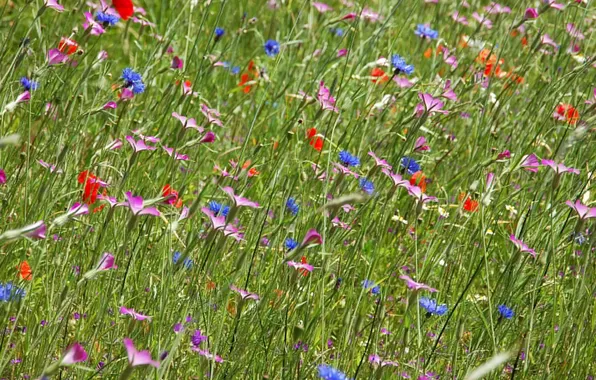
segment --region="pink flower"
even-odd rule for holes
[[[88,354],[81,345],[77,341],[67,348],[62,357],[60,361],[60,366],[69,366],[78,363],[86,361],[88,358]]]
[[[413,279],[406,275],[401,275],[400,278],[401,279],[405,281],[407,287],[415,291],[422,290],[427,290],[432,293],[434,292],[438,292],[438,290],[429,286],[425,284],[414,281]]]
[[[219,355],[215,355],[211,354],[208,350],[204,350],[199,347],[195,346],[194,345],[191,349],[196,352],[205,357],[209,360],[212,361],[212,360],[216,362],[217,363],[221,363],[224,361],[223,360]]]
[[[473,12],[472,16],[480,25],[484,26],[488,29],[492,29],[493,25],[492,21],[490,19],[486,18],[486,16],[478,14],[477,12]]]
[[[318,245],[322,244],[323,242],[321,235],[314,229],[310,229],[306,234],[300,246],[301,248],[306,247],[306,246],[315,244]]]
[[[445,82],[444,91],[440,96],[453,101],[457,101],[458,99],[456,94],[451,87],[451,82],[452,81],[448,80]]]
[[[489,14],[493,14],[510,13],[511,11],[512,10],[508,7],[494,2],[490,2],[492,3],[484,8]]]
[[[333,9],[332,7],[324,3],[318,2],[312,2],[312,5],[318,12],[323,13],[330,11],[334,10]]]
[[[534,19],[538,18],[539,15],[537,9],[533,8],[528,8],[525,10],[524,17],[524,18],[529,19]]]
[[[133,319],[141,321],[148,320],[150,321],[152,317],[141,314],[137,312],[133,309],[129,309],[123,306],[121,306],[119,310],[121,314],[126,315],[130,315]]]
[[[173,69],[179,70],[183,69],[184,61],[180,58],[178,56],[174,56],[172,60],[171,65],[170,67]]]
[[[417,202],[425,203],[432,202],[437,202],[438,200],[439,199],[433,196],[428,196],[422,192],[422,191],[418,186],[410,185],[408,182],[408,185],[404,186],[408,191],[409,194],[415,198],[416,198]]]
[[[12,112],[17,108],[18,104],[23,103],[25,103],[29,101],[31,97],[29,91],[25,91],[19,95],[16,99],[15,101],[8,103],[5,107],[5,111],[8,112]]]
[[[524,168],[526,170],[533,172],[537,172],[540,165],[538,159],[536,155],[532,153],[532,154],[524,156],[521,163],[520,167]]]
[[[348,51],[347,49],[340,49],[337,54],[337,58],[343,57],[347,55]]]
[[[214,132],[213,131],[209,131],[207,132],[206,132],[202,138],[201,137],[200,143],[211,143],[215,141],[216,140],[216,136]]]
[[[321,80],[320,84],[317,98],[323,110],[329,110],[339,114],[339,111],[337,107],[335,107],[336,100],[333,96],[332,97],[328,88],[324,86],[324,82]]]
[[[126,136],[125,138],[133,148],[136,154],[137,153],[146,150],[153,150],[158,149],[155,147],[146,145],[144,140],[143,139],[136,141],[135,140],[132,136]]]
[[[102,271],[108,270],[111,269],[115,269],[119,268],[115,265],[115,257],[110,253],[105,252],[102,256],[102,257],[97,265],[97,270]]]
[[[208,207],[204,207],[200,210],[210,218],[211,223],[214,230],[222,230],[225,237],[226,236],[230,236],[234,238],[234,239],[238,241],[242,240],[243,235],[239,232],[238,228],[237,228],[232,225],[228,223],[223,215],[217,216]]]
[[[352,12],[345,15],[341,18],[342,22],[344,20],[350,20],[348,21],[354,20],[356,19],[358,15],[355,13]]]
[[[202,127],[198,126],[195,119],[193,118],[188,118],[179,114],[173,111],[172,116],[177,119],[181,122],[184,128],[191,128],[195,129],[201,133],[205,130]]]
[[[586,99],[585,104],[592,105],[596,104],[596,88],[593,89],[592,99],[587,100]]]
[[[309,272],[313,272],[311,271],[315,268],[311,265],[306,263],[299,263],[292,261],[288,261],[287,264],[290,267],[292,267],[296,269],[297,270],[305,270]]]
[[[336,216],[336,217],[332,219],[332,225],[336,227],[339,227],[346,230],[351,230],[351,226],[347,223],[343,222]]]
[[[233,292],[234,291],[240,295],[243,300],[250,299],[257,300],[261,299],[260,298],[257,294],[248,292],[248,291],[238,288],[234,285],[231,285],[230,288]]]
[[[583,220],[591,218],[596,218],[596,208],[591,208],[582,204],[578,199],[574,204],[572,201],[568,200],[567,202],[566,200],[566,205],[567,205],[576,211],[580,219]]]
[[[554,0],[550,2],[549,5],[551,8],[559,10],[564,10],[565,6],[564,4],[558,3],[557,4]]]
[[[48,65],[52,65],[64,63],[68,58],[68,56],[64,54],[61,53],[59,49],[55,48],[48,50],[47,57],[48,61]]]
[[[116,139],[106,146],[104,149],[112,150],[116,150],[121,148],[123,144],[121,140],[120,139]]]
[[[558,163],[558,164],[551,160],[547,160],[543,159],[541,163],[544,166],[548,166],[552,168],[555,172],[558,175],[564,173],[570,173],[574,174],[579,175],[580,173],[579,169],[578,169],[567,167],[563,164],[562,163]]]
[[[119,203],[118,202],[117,206],[129,207],[133,215],[146,215],[161,216],[161,214],[156,208],[152,207],[144,207],[144,199],[140,196],[133,196],[131,192],[129,191],[125,193],[125,195],[127,200],[125,202]]]
[[[375,12],[369,8],[364,8],[361,13],[361,17],[366,20],[368,20],[372,22],[376,22],[381,20],[382,18],[379,13]]]
[[[566,25],[566,29],[570,36],[579,40],[581,40],[585,39],[585,35],[579,30],[577,29],[573,23],[569,23]]]
[[[185,161],[188,160],[189,157],[187,155],[176,152],[174,155],[174,149],[166,146],[163,146],[163,148],[167,153],[170,157],[174,157],[177,160],[181,160]]]
[[[83,24],[83,28],[86,30],[90,28],[91,28],[91,30],[90,34],[93,35],[100,35],[106,32],[105,31],[104,29],[100,24],[96,22],[93,16],[90,12],[85,12],[84,15],[86,20]]]
[[[544,34],[541,38],[541,44],[545,45],[549,45],[556,49],[560,48],[559,47],[558,45],[548,34]]]
[[[7,177],[5,171],[2,169],[0,169],[0,185],[4,185],[6,183]]]
[[[233,200],[236,207],[246,206],[247,207],[254,208],[258,208],[260,207],[258,203],[256,202],[251,201],[246,198],[236,195],[235,196],[234,190],[230,187],[225,187],[221,189]]]
[[[117,107],[117,103],[113,101],[110,101],[108,102],[102,106],[103,111],[104,110],[111,109],[116,109]]]
[[[523,253],[529,253],[532,257],[536,257],[536,251],[532,249],[527,246],[523,241],[515,237],[515,235],[510,235],[510,239],[519,250]]]
[[[25,232],[23,235],[24,236],[29,238],[41,240],[46,238],[46,226],[43,220],[35,223],[24,228]]]
[[[201,104],[201,111],[208,121],[210,123],[223,127],[223,122],[219,119],[220,113],[215,109],[210,108],[205,105],[206,104]]]
[[[511,154],[509,150],[504,150],[504,151],[498,154],[497,156],[497,160],[509,159],[511,156]]]
[[[46,0],[44,4],[44,6],[55,10],[58,12],[62,12],[64,11],[64,7],[57,2],[57,0]]]
[[[394,185],[394,186],[401,187],[405,187],[409,186],[409,182],[408,180],[404,180],[401,175],[397,173],[393,173],[389,170],[383,167],[382,172],[386,175],[393,181]]]
[[[427,141],[425,137],[423,136],[419,136],[415,142],[414,151],[426,151],[430,150],[430,148],[427,144],[426,146]]]
[[[392,166],[385,160],[378,157],[374,152],[370,151],[368,154],[370,156],[375,160],[375,166],[390,170],[392,169]]]
[[[442,109],[444,103],[436,98],[432,97],[429,93],[419,93],[418,95],[422,102],[417,105],[415,111],[417,117],[422,117],[426,112],[430,115],[437,113],[448,114],[449,112]]]
[[[452,16],[453,20],[463,25],[469,25],[469,23],[466,17],[460,15],[457,11],[452,14]]]
[[[38,162],[40,165],[48,169],[51,173],[55,172],[58,174],[64,173],[63,172],[63,170],[58,168],[54,165],[46,162],[41,159],[39,159]]]
[[[394,75],[393,80],[400,88],[409,88],[413,86],[414,84],[408,78],[400,76],[395,76]]]
[[[129,365],[131,367],[150,365],[156,368],[160,368],[160,363],[151,359],[151,353],[147,350],[142,351],[138,351],[135,347],[133,341],[129,338],[124,338],[123,343],[126,349]]]

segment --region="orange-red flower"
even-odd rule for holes
[[[380,68],[373,68],[370,75],[374,78],[371,81],[374,83],[380,84],[385,83],[389,80],[389,76],[385,73],[385,71]]]
[[[418,171],[414,173],[410,179],[410,184],[413,185],[418,186],[424,194],[426,192],[427,182],[427,181],[426,177],[422,171]]]
[[[176,190],[172,189],[170,185],[168,184],[167,184],[163,186],[162,191],[162,197],[166,198],[163,202],[168,204],[173,205],[177,208],[180,208],[182,205],[182,200],[178,198],[178,193]]]
[[[469,212],[475,212],[479,209],[479,205],[478,201],[472,199],[471,197],[467,197],[463,205],[464,210],[465,210]],[[462,201],[466,194],[462,192],[463,193],[460,193],[458,198],[460,202],[461,201]]]
[[[79,184],[85,184],[84,188],[83,197],[84,202],[90,205],[96,202],[98,192],[100,187],[99,178],[86,170],[79,174],[78,179]]]
[[[315,150],[320,151],[322,150],[323,146],[323,139],[320,137],[316,136],[317,132],[316,128],[312,128],[308,130],[307,131],[307,138],[309,139],[309,143]]]
[[[247,71],[242,74],[241,76],[241,80],[238,86],[244,86],[243,91],[245,93],[249,93],[251,89],[251,85],[246,85],[246,82],[247,83],[258,78],[259,74],[258,70],[255,66],[253,61],[251,60],[248,65]]]
[[[28,262],[25,260],[20,264],[18,268],[19,272],[19,277],[24,280],[29,281],[32,279],[32,273],[31,268]]]
[[[554,116],[557,120],[566,121],[570,124],[576,124],[579,120],[580,116],[578,111],[573,106],[569,104],[562,103],[557,106]]]
[[[299,271],[303,276],[307,276],[309,273],[309,271],[303,268],[304,269],[300,269]],[[301,263],[304,264],[308,264],[307,260],[305,256],[302,256],[301,259]]]
[[[73,54],[78,50],[78,46],[77,42],[69,38],[63,37],[62,37],[58,46],[59,51],[64,54],[68,55],[72,55]]]

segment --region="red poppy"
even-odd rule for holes
[[[371,72],[371,76],[373,77],[372,82],[375,83],[384,83],[388,81],[389,79],[388,75],[381,69],[379,68],[373,68]]]
[[[62,37],[59,43],[58,48],[60,52],[67,55],[71,55],[75,53],[78,49],[78,46],[77,42],[69,38],[63,37]]]
[[[307,276],[309,273],[309,271],[305,269],[300,269],[299,271],[303,276]],[[305,256],[302,256],[301,259],[301,263],[304,264],[308,264]]]
[[[134,12],[134,8],[133,4],[131,0],[113,0],[112,4],[117,11],[120,16],[123,20],[127,20],[130,16],[132,16]]]
[[[423,193],[426,193],[427,181],[426,177],[422,171],[418,171],[414,173],[410,179],[410,185],[414,185],[419,187]]]
[[[79,184],[85,184],[84,188],[83,197],[84,202],[90,205],[95,203],[97,198],[98,192],[100,187],[99,180],[96,176],[86,170],[79,174],[78,179]]]
[[[248,82],[257,79],[259,75],[259,71],[257,69],[254,65],[254,62],[251,60],[248,65],[247,70],[246,72],[241,75],[241,80],[238,86],[244,86],[243,91],[245,93],[249,93],[251,89],[251,85],[244,85]]]
[[[19,273],[20,278],[24,280],[29,281],[32,279],[32,273],[31,268],[28,262],[27,261],[23,261],[18,267]]]
[[[256,170],[257,169],[253,167],[248,170],[248,177],[250,177],[255,176],[260,174],[260,172]],[[248,169],[251,164],[251,160],[246,160],[248,161],[245,161],[242,167],[242,169]]]
[[[307,131],[307,138],[309,139],[309,143],[315,150],[320,151],[322,150],[323,146],[323,140],[321,137],[317,136],[316,137],[314,136],[318,133],[317,132],[316,128],[312,128],[308,130]]]
[[[167,184],[163,186],[162,191],[162,196],[165,198],[164,203],[168,204],[173,205],[177,208],[180,208],[182,205],[182,200],[178,198],[178,193],[176,190],[172,189],[170,185],[168,184]]]
[[[578,111],[573,106],[569,104],[561,103],[556,107],[556,113],[555,117],[560,120],[565,120],[570,124],[576,124],[579,120],[580,115]]]

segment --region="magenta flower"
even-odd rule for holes
[[[414,281],[413,279],[406,275],[402,275],[401,274],[400,279],[404,280],[407,287],[415,291],[422,290],[427,290],[432,293],[437,292],[438,292],[438,290],[429,286],[425,284]]]
[[[401,187],[405,187],[409,186],[409,181],[403,179],[401,175],[396,173],[392,173],[390,170],[384,168],[383,170],[382,168],[382,172],[386,175],[393,181],[394,185],[394,186]]]
[[[306,234],[300,246],[301,248],[306,247],[306,246],[315,244],[318,245],[322,244],[323,242],[321,235],[314,229],[310,229]]]
[[[246,206],[247,207],[254,208],[258,208],[260,207],[258,203],[256,202],[251,201],[246,198],[236,195],[235,196],[234,190],[230,187],[225,187],[221,189],[233,200],[233,201],[236,207]]]
[[[62,12],[64,11],[64,7],[61,5],[55,0],[46,0],[44,4],[45,7],[53,9],[57,11],[58,12]]]
[[[351,170],[347,167],[338,163],[333,163],[334,165],[334,172],[339,172],[345,175],[350,175],[354,177],[355,178],[359,178],[359,174]],[[318,178],[322,180],[325,178]],[[323,175],[325,175],[324,172]]]
[[[52,65],[59,64],[63,63],[67,61],[68,57],[67,55],[61,53],[59,49],[55,48],[48,50],[47,57],[48,61],[48,65]]]
[[[170,157],[174,157],[177,160],[181,160],[185,161],[188,160],[189,157],[187,155],[176,152],[174,155],[174,149],[166,146],[163,146],[163,149],[167,152]]]
[[[473,12],[472,16],[480,25],[484,26],[488,29],[492,29],[493,25],[492,21],[490,19],[486,18],[486,16],[478,14],[477,12]]]
[[[560,11],[564,10],[565,6],[566,5],[559,3],[554,2],[556,1],[553,1],[549,2],[549,7],[555,9],[560,10]],[[548,2],[548,1],[549,0],[545,1]]]
[[[215,355],[211,354],[208,350],[204,350],[197,346],[192,346],[191,349],[196,352],[205,357],[209,360],[213,360],[217,363],[221,363],[224,361],[223,360],[219,355]]]
[[[208,122],[209,123],[217,125],[221,127],[223,127],[223,123],[222,122],[219,118],[220,117],[220,113],[215,109],[210,108],[206,105],[205,104],[201,104],[201,111],[206,118],[207,118]]]
[[[487,6],[484,7],[488,14],[500,14],[505,13],[507,14],[511,12],[510,8],[494,2],[491,2],[491,4]]]
[[[242,240],[243,234],[239,233],[239,229],[230,224],[227,223],[224,215],[216,216],[208,207],[204,207],[200,210],[210,218],[211,223],[214,230],[223,230],[224,236],[230,236],[238,241]]]
[[[30,225],[23,228],[26,232],[22,235],[29,238],[41,240],[46,238],[46,226],[43,220]]]
[[[86,20],[83,24],[83,29],[87,30],[87,29],[91,28],[91,30],[90,34],[93,35],[100,35],[106,32],[105,31],[104,29],[100,24],[96,22],[93,16],[90,12],[84,12],[85,20]]]
[[[347,55],[348,51],[347,49],[340,49],[339,51],[338,49],[337,55],[336,57],[338,58],[343,57]]]
[[[452,19],[457,22],[463,25],[469,25],[469,23],[466,17],[459,14],[457,11],[452,14]]]
[[[112,269],[116,269],[118,268],[115,264],[115,257],[110,253],[107,252],[102,255],[102,257],[96,267],[98,271],[104,271]]]
[[[569,23],[566,25],[566,29],[570,36],[579,40],[581,40],[585,39],[585,35],[578,29],[577,29],[573,23]]]
[[[108,102],[102,106],[102,110],[112,109],[116,109],[117,107],[117,103],[113,101],[110,101]]]
[[[510,239],[519,250],[523,253],[529,253],[532,257],[536,257],[536,253],[534,249],[529,248],[523,241],[515,237],[515,235],[510,235]]]
[[[14,111],[20,103],[25,103],[29,101],[31,97],[29,91],[25,91],[19,95],[16,99],[16,100],[5,105],[5,112],[9,112],[9,113]]]
[[[184,63],[184,61],[180,58],[178,56],[174,56],[172,60],[171,65],[170,67],[173,69],[179,70],[183,69]]]
[[[415,142],[414,149],[414,151],[426,151],[430,150],[430,148],[427,144],[426,146],[427,141],[425,137],[423,136],[419,136]]]
[[[448,114],[448,111],[442,109],[444,103],[437,98],[435,98],[431,95],[427,93],[419,93],[418,95],[422,102],[417,105],[415,109],[416,116],[420,117],[427,113],[430,115],[437,113]]]
[[[330,93],[329,89],[324,86],[324,82],[321,80],[318,93],[317,98],[323,110],[329,110],[339,114],[339,109],[335,105],[336,101],[334,97]]]
[[[497,160],[509,159],[511,156],[511,154],[509,150],[504,150],[504,151],[498,154],[497,156]]]
[[[207,132],[206,132],[202,138],[201,137],[200,143],[211,143],[215,141],[216,140],[216,136],[214,132],[210,131],[209,131]]]
[[[538,18],[539,14],[538,15],[538,10],[534,8],[528,8],[525,10],[524,17],[526,19],[534,19]]]
[[[6,183],[7,177],[5,171],[2,169],[0,169],[0,185],[4,185]]]
[[[57,169],[55,165],[48,163],[40,159],[39,158],[38,162],[40,165],[48,169],[51,173],[55,172],[59,174],[63,173],[63,170],[61,169]]]
[[[311,271],[315,268],[311,265],[306,263],[299,263],[292,261],[288,261],[287,264],[290,267],[292,267],[296,269],[297,270],[305,270],[309,272],[313,272]]]
[[[144,199],[140,196],[133,196],[129,190],[125,195],[127,199],[125,202],[118,203],[117,206],[129,207],[133,215],[146,215],[161,216],[161,214],[156,208],[152,207],[144,207]]]
[[[311,4],[318,12],[323,13],[334,10],[333,9],[333,8],[327,4],[319,2],[312,2]]]
[[[156,368],[160,368],[160,362],[152,360],[151,353],[147,350],[142,351],[138,351],[135,347],[133,341],[129,338],[124,338],[123,343],[126,349],[129,365],[131,367],[150,365]]]
[[[123,144],[121,140],[120,139],[116,139],[106,146],[104,149],[111,150],[116,150],[121,148]]]
[[[105,196],[101,194],[98,194],[97,197],[98,200],[103,201],[109,204],[110,207],[114,207],[119,205],[118,202],[118,201],[115,197]]]
[[[417,202],[425,203],[432,202],[437,202],[439,198],[432,196],[428,196],[423,193],[421,189],[417,186],[412,185],[408,184],[409,185],[405,186],[408,191],[409,194],[415,198],[416,198]]]
[[[195,129],[201,133],[205,130],[202,127],[198,126],[195,119],[193,118],[188,118],[179,114],[173,111],[172,116],[180,121],[185,129],[187,128],[191,128]]]
[[[67,348],[62,357],[60,361],[60,366],[69,366],[78,363],[86,361],[88,358],[88,354],[81,345],[77,341]]]
[[[248,292],[248,291],[238,288],[234,285],[231,285],[230,288],[233,291],[239,294],[243,300],[250,299],[257,300],[261,299],[260,298],[257,294]]]
[[[535,154],[532,153],[532,154],[524,156],[521,163],[520,167],[524,168],[524,169],[532,172],[536,172],[538,171],[538,167],[540,166],[538,158]]]
[[[443,54],[443,59],[445,63],[449,65],[455,70],[458,66],[458,61],[456,56],[454,55],[449,55],[450,51],[446,48],[444,46],[442,50]],[[454,98],[456,99],[451,99],[456,101],[457,97]]]
[[[457,102],[458,98],[456,94],[451,87],[451,82],[452,81],[448,80],[445,82],[444,91],[440,96],[450,100],[455,101]]]
[[[121,306],[119,310],[122,315],[130,315],[133,319],[141,321],[148,320],[150,321],[152,317],[148,316],[138,313],[133,309],[129,309],[123,306]]]
[[[409,88],[413,86],[415,84],[405,77],[399,76],[394,76],[393,79],[396,84],[401,88]]]
[[[580,219],[583,220],[591,218],[596,218],[596,208],[591,208],[582,204],[578,199],[574,204],[572,201],[568,200],[567,202],[566,200],[566,205],[567,205],[576,211]]]
[[[379,158],[374,152],[370,151],[368,154],[375,160],[375,166],[380,167],[384,169],[391,170],[392,168],[392,166],[384,159]]]
[[[127,88],[123,88],[119,96],[122,101],[126,101],[130,100],[134,98],[134,93],[131,89]]]
[[[153,150],[158,149],[155,147],[146,145],[145,140],[141,139],[137,141],[131,136],[126,136],[125,138],[133,148],[136,154],[137,153],[146,150]]]
[[[559,47],[559,45],[547,34],[543,34],[545,35],[541,36],[541,44],[546,45],[552,46],[554,49],[558,49]]]
[[[570,173],[574,174],[579,175],[580,173],[579,169],[568,167],[561,163],[555,163],[554,161],[550,160],[542,159],[541,164],[544,166],[548,166],[552,168],[558,176],[559,175],[563,173]]]

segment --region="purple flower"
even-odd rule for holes
[[[260,298],[257,294],[248,292],[248,291],[238,288],[234,285],[231,285],[230,288],[233,291],[237,292],[241,297],[244,300],[248,299],[259,300]]]
[[[329,89],[324,86],[324,82],[321,80],[318,93],[317,98],[323,110],[329,110],[339,114],[339,109],[335,105],[336,101],[334,97],[330,93]]]
[[[311,265],[306,263],[299,263],[292,261],[288,261],[287,264],[290,267],[292,267],[296,269],[297,270],[305,270],[309,272],[313,272],[311,271],[315,268]]]
[[[121,306],[119,310],[121,314],[126,315],[130,315],[133,319],[141,321],[148,320],[150,321],[152,317],[141,314],[137,312],[133,309],[129,309],[123,306]]]
[[[133,196],[129,190],[125,195],[127,199],[125,202],[118,203],[117,206],[129,207],[133,215],[146,215],[161,216],[161,214],[156,208],[152,207],[144,207],[144,199],[140,196]]]
[[[332,7],[325,3],[319,2],[312,2],[311,4],[318,12],[323,13],[330,11],[334,10],[333,9]]]
[[[131,136],[126,136],[125,138],[133,148],[135,152],[135,153],[146,150],[152,150],[150,151],[157,149],[156,147],[146,145],[144,140],[142,139],[135,141],[135,139]]]
[[[2,169],[0,169],[0,185],[4,185],[6,182],[7,177],[5,171]]]
[[[126,349],[129,365],[131,367],[150,365],[156,368],[160,368],[160,363],[151,359],[151,353],[147,350],[142,351],[138,351],[135,347],[133,341],[129,338],[124,338],[123,343]]]
[[[432,202],[437,202],[438,200],[436,197],[432,196],[428,196],[423,193],[421,189],[417,186],[411,185],[409,184],[405,186],[408,191],[409,194],[415,198],[416,198],[417,202],[425,203]]]
[[[53,9],[57,11],[58,12],[62,12],[64,11],[64,7],[61,5],[55,0],[46,0],[44,4],[45,7]]]
[[[68,57],[67,55],[61,53],[59,49],[55,48],[48,50],[47,57],[49,66],[63,63],[67,61]]]
[[[566,205],[567,205],[576,211],[580,219],[583,220],[591,218],[596,218],[596,208],[591,208],[582,204],[578,199],[574,204],[572,201],[568,200],[567,202],[566,200]]]
[[[163,146],[163,148],[167,153],[170,157],[174,157],[176,160],[180,160],[185,161],[189,159],[188,155],[183,154],[176,152],[174,155],[174,149],[166,146]]]
[[[183,69],[184,61],[180,58],[178,56],[174,56],[171,63],[171,68],[174,69],[179,70]]]
[[[83,22],[83,29],[87,30],[87,29],[91,28],[90,34],[93,35],[100,35],[104,33],[105,33],[105,29],[97,22],[96,21],[93,16],[90,12],[85,12],[84,14],[85,18],[85,22]]]
[[[69,366],[78,363],[86,361],[88,358],[88,354],[80,344],[75,342],[75,343],[68,347],[62,357],[60,361],[60,366]]]
[[[177,119],[181,122],[184,128],[191,128],[195,129],[201,133],[205,130],[202,127],[198,126],[195,119],[193,118],[188,118],[179,114],[173,111],[172,116]]]
[[[378,157],[374,152],[370,151],[368,154],[375,160],[375,166],[381,167],[382,169],[391,170],[392,168],[392,166],[385,160]]]
[[[415,109],[415,113],[417,117],[422,117],[426,112],[430,115],[437,113],[448,114],[449,112],[442,109],[444,103],[437,98],[435,98],[431,95],[427,93],[419,93],[418,95],[422,102],[417,105]]]
[[[222,215],[216,216],[214,212],[208,207],[204,207],[200,210],[210,218],[211,223],[214,230],[222,230],[225,237],[226,236],[230,236],[238,241],[242,240],[242,235],[237,228],[230,224],[226,222],[226,217]]]
[[[222,122],[219,118],[220,117],[220,113],[215,109],[210,108],[206,105],[205,104],[201,104],[201,111],[203,114],[207,119],[208,123],[217,125],[221,127],[223,127],[223,123]]]
[[[403,179],[401,175],[396,173],[393,173],[389,170],[384,168],[383,167],[382,172],[386,175],[393,181],[395,187],[396,186],[401,187],[406,187],[406,189],[409,185],[409,181]]]
[[[314,229],[310,229],[306,234],[300,246],[303,248],[309,245],[314,245],[312,244],[321,245],[323,242],[321,235]]]
[[[235,195],[234,190],[230,187],[225,187],[221,189],[233,200],[236,207],[246,206],[247,207],[254,208],[258,208],[260,207],[258,203],[256,202],[251,201],[246,198],[240,197],[242,196]]]
[[[432,293],[438,291],[438,290],[429,286],[425,284],[414,281],[413,279],[406,275],[401,275],[400,278],[401,279],[405,281],[407,287],[415,291],[422,290],[427,290]]]
[[[193,334],[191,337],[191,344],[195,347],[196,347],[200,346],[203,342],[207,341],[208,337],[204,335],[202,335],[202,333],[200,329],[197,329]]]
[[[542,159],[541,164],[544,166],[548,166],[552,168],[558,176],[559,175],[563,173],[570,173],[574,174],[579,175],[580,173],[579,169],[568,167],[561,163],[557,163],[551,160]]]
[[[96,267],[97,270],[102,271],[108,270],[111,269],[115,269],[119,268],[115,265],[115,258],[111,253],[105,252],[102,256]]]
[[[519,250],[523,253],[529,253],[532,257],[536,258],[536,253],[534,249],[529,248],[523,241],[515,237],[515,235],[510,235],[510,239]]]
[[[534,19],[538,18],[539,15],[537,9],[533,8],[528,8],[525,10],[524,17],[526,19]]]
[[[537,172],[540,165],[538,158],[533,152],[532,154],[524,156],[520,165],[520,167],[524,168],[526,170],[533,172]]]

